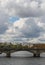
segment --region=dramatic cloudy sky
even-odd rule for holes
[[[45,0],[0,0],[0,42],[8,42],[12,41],[10,42],[16,41],[27,42],[25,41],[30,42],[45,42]]]

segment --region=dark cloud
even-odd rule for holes
[[[37,0],[31,0],[33,1],[29,0],[22,0],[18,1],[20,0],[17,0],[13,1],[15,0],[10,0],[7,5],[6,8],[7,10],[8,8],[8,14],[10,15],[12,15],[22,17],[38,17],[43,15],[44,14],[41,8],[42,1],[40,0],[41,1]],[[10,14],[10,13],[11,13],[12,14]]]
[[[8,26],[7,26],[3,24],[4,25],[0,25],[0,34],[4,34],[5,32],[8,28]]]
[[[0,34],[4,34],[6,30],[7,30],[9,25],[8,26],[8,22],[9,16],[2,10],[0,10]]]
[[[22,35],[23,33],[22,37],[29,38],[33,38],[41,36],[40,35],[41,30],[42,32],[42,28],[37,25],[34,20],[35,19],[28,19],[25,23],[21,29]]]

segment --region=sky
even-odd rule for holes
[[[45,0],[0,0],[0,42],[21,42],[19,41],[24,42],[38,43],[42,42],[40,43],[45,43]]]

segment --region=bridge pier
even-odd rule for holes
[[[9,52],[7,52],[6,55],[6,57],[11,57],[11,53]]]
[[[34,57],[36,57],[36,54],[33,54]]]
[[[40,54],[33,54],[34,57],[40,57]]]

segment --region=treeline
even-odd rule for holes
[[[21,44],[15,43],[16,44],[10,43],[5,43],[7,42],[3,43],[0,43],[0,50],[1,48],[8,49],[18,49],[16,50],[21,49],[27,49],[25,50],[32,48],[40,48],[38,49],[42,48],[45,48],[45,44],[31,44],[33,45],[29,44],[27,45],[20,43]]]
[[[17,44],[9,43],[0,43],[0,50],[1,48],[6,49],[13,49],[17,50],[26,49],[26,50],[30,47],[27,45],[23,45],[22,43],[18,44],[17,42]]]

